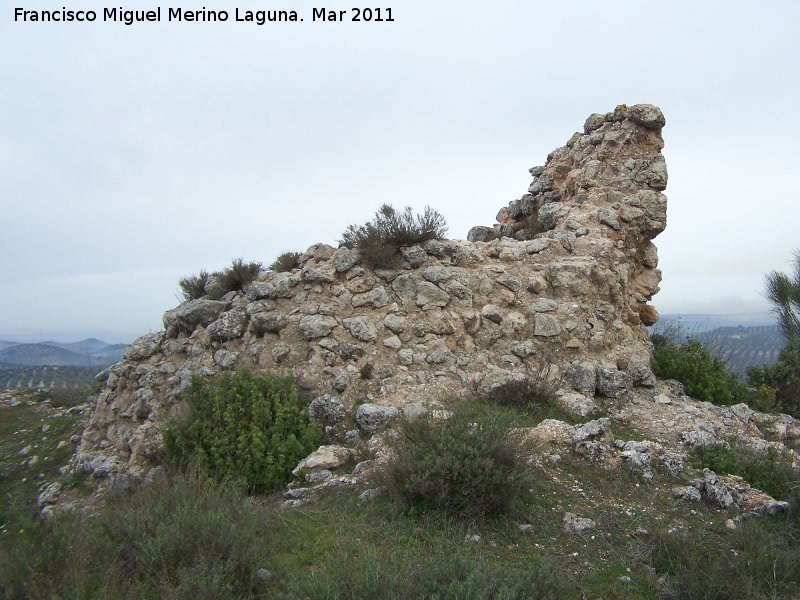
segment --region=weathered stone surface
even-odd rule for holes
[[[247,296],[252,302],[266,298],[290,298],[293,296],[292,287],[295,283],[290,273],[276,273],[269,281],[255,281],[248,285],[247,292]]]
[[[451,270],[446,267],[439,265],[433,265],[423,269],[422,274],[423,278],[431,283],[438,284],[444,283],[452,277]]]
[[[323,315],[308,315],[301,318],[299,325],[300,337],[305,340],[311,340],[321,338],[327,336],[338,324],[334,317]]]
[[[390,314],[385,317],[383,322],[385,327],[392,331],[393,333],[398,334],[404,332],[406,319],[399,315],[394,314]]]
[[[534,343],[529,340],[525,340],[527,341],[518,342],[511,346],[512,353],[520,358],[527,358],[534,355],[536,352],[536,348]]]
[[[271,355],[276,364],[280,364],[291,354],[291,350],[288,346],[284,345],[278,345],[270,350]]]
[[[287,326],[288,322],[286,318],[282,313],[276,312],[261,312],[252,315],[250,319],[250,327],[252,331],[258,335],[262,335],[265,333],[278,333]]]
[[[175,328],[179,331],[192,332],[198,325],[206,326],[216,320],[222,312],[226,310],[228,306],[227,302],[209,300],[202,298],[185,303],[174,309],[165,312],[163,319],[165,329]]]
[[[673,496],[680,499],[693,502],[699,502],[702,500],[702,496],[700,492],[696,487],[690,486],[684,486],[680,487],[676,487],[671,490]]]
[[[624,371],[604,367],[600,367],[598,371],[597,392],[604,396],[614,398],[618,398],[626,391],[632,387],[632,379],[630,375]]]
[[[566,376],[574,390],[591,396],[594,395],[597,384],[597,376],[596,367],[593,363],[574,361],[566,368]]]
[[[334,256],[333,264],[334,268],[337,272],[345,272],[351,269],[360,262],[360,255],[359,250],[342,247],[337,250]]]
[[[321,447],[302,460],[292,472],[295,477],[299,477],[301,473],[335,469],[340,467],[347,463],[352,457],[352,451],[348,448],[335,445],[326,445]]]
[[[511,291],[516,292],[522,289],[522,283],[519,277],[512,275],[508,274],[504,274],[499,276],[496,280],[500,285],[502,285]]]
[[[354,337],[362,341],[369,342],[375,341],[377,338],[377,330],[368,317],[359,316],[345,319],[343,319],[342,323],[345,329]]]
[[[537,254],[547,249],[550,244],[551,240],[547,238],[538,238],[526,245],[526,252],[530,254]]]
[[[238,353],[225,350],[221,349],[214,353],[214,362],[219,366],[224,369],[232,367],[235,363],[238,357]]]
[[[449,355],[449,351],[445,349],[441,349],[433,352],[426,357],[426,361],[431,364],[436,364],[436,365],[444,363],[447,359]]]
[[[592,398],[578,393],[564,393],[558,400],[559,405],[572,414],[583,417],[589,415],[598,411],[598,408]]]
[[[535,324],[534,333],[535,336],[550,337],[560,335],[561,329],[558,321],[554,316],[547,314],[543,314],[537,313],[534,320]]]
[[[599,222],[610,227],[615,230],[620,230],[621,228],[620,224],[619,224],[617,212],[609,208],[602,207],[598,209],[598,213],[597,217]]]
[[[655,385],[656,381],[655,376],[650,368],[650,362],[649,357],[642,354],[633,354],[630,359],[628,365],[627,370],[634,384],[651,387]]]
[[[644,304],[639,311],[639,316],[642,324],[649,327],[656,324],[659,319],[659,315],[656,309],[651,305]]]
[[[648,104],[638,104],[628,108],[627,116],[633,121],[649,129],[659,130],[665,126],[666,122],[665,118],[662,112],[658,107]]]
[[[208,326],[208,331],[213,338],[223,340],[230,340],[238,338],[243,335],[247,325],[248,319],[247,315],[244,309],[240,308],[234,308],[230,310],[222,313],[219,318]]]
[[[734,506],[741,507],[743,500],[741,493],[732,485],[726,481],[722,480],[718,475],[709,469],[703,469],[703,479],[698,485],[704,497],[710,502],[723,508],[728,509]]]
[[[417,306],[422,307],[436,306],[445,307],[450,300],[449,295],[440,288],[433,284],[426,281],[420,281],[417,287],[417,293],[416,302]]]
[[[404,259],[409,262],[410,266],[413,268],[418,268],[428,260],[428,255],[422,247],[418,246],[412,246],[410,247],[405,247],[401,248],[401,253]]]
[[[356,415],[356,421],[361,430],[370,435],[374,434],[381,430],[386,428],[391,422],[400,416],[399,410],[393,407],[385,407],[372,404],[364,404],[358,407]]]
[[[475,226],[468,231],[467,240],[471,242],[484,242],[491,241],[495,235],[494,228],[483,226]]]
[[[638,183],[643,183],[658,191],[666,189],[668,177],[666,163],[663,157],[659,155],[651,158],[640,161],[637,169],[633,174],[633,180]]]
[[[319,282],[324,283],[332,283],[335,279],[333,272],[314,268],[309,266],[304,266],[300,272],[301,279],[306,282],[315,283]]]
[[[157,332],[144,335],[136,339],[127,347],[123,353],[123,359],[130,361],[142,361],[159,352],[161,345],[165,339],[164,332]]]
[[[372,306],[374,308],[378,308],[388,305],[389,299],[385,289],[383,286],[379,286],[366,293],[354,295],[351,300],[352,306],[357,308],[368,305]]]
[[[559,219],[569,212],[569,207],[567,204],[559,202],[553,202],[542,206],[539,210],[538,217],[538,221],[541,227],[545,229],[551,229],[555,227]]]
[[[395,335],[383,340],[383,345],[390,348],[397,350],[402,347],[402,342],[398,336]]]
[[[309,415],[315,420],[324,425],[334,425],[342,421],[346,415],[346,411],[343,404],[329,395],[325,394],[314,399],[309,405]]]
[[[533,304],[533,310],[538,313],[552,312],[558,309],[558,303],[554,300],[546,298],[538,298]]]
[[[481,316],[486,319],[495,323],[499,324],[503,319],[502,313],[498,307],[492,304],[486,304],[481,310]]]
[[[580,517],[573,513],[566,512],[562,520],[565,531],[573,533],[581,533],[590,529],[593,529],[596,525],[593,520],[586,518]]]

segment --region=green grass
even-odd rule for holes
[[[732,474],[743,477],[751,486],[759,489],[779,500],[785,500],[793,495],[795,488],[800,487],[800,473],[792,468],[791,457],[781,455],[776,449],[770,447],[767,453],[760,453],[742,444],[733,441],[728,444],[720,444],[698,448],[695,456],[689,458],[692,465],[699,469],[708,468],[720,475]]]
[[[61,478],[57,470],[68,461],[75,448],[69,441],[70,437],[80,431],[78,424],[83,415],[77,413],[51,417],[54,411],[46,404],[28,406],[0,407],[0,525],[9,522],[11,512],[32,516],[37,512],[32,502],[38,494],[38,486],[45,481],[53,481]],[[59,448],[60,442],[67,442]]]
[[[0,541],[0,598],[261,598],[274,599],[391,598],[588,598],[650,600],[673,598],[795,598],[800,581],[800,534],[797,515],[747,521],[731,532],[723,524],[736,513],[673,499],[668,490],[677,483],[655,468],[653,481],[642,483],[623,468],[608,471],[565,450],[559,463],[545,462],[531,472],[538,480],[520,510],[490,519],[475,519],[441,510],[414,512],[402,501],[385,495],[360,505],[357,499],[363,487],[334,487],[320,493],[315,502],[296,508],[282,508],[280,495],[250,496],[193,471],[171,471],[165,481],[144,489],[109,496],[84,516],[77,512],[56,514],[47,525],[34,519],[33,499],[40,481],[59,478],[56,468],[68,460],[69,448],[44,471],[24,469],[17,453],[24,445],[40,443],[38,450],[51,448],[41,438],[57,431],[52,442],[79,429],[68,417],[52,417],[50,431],[41,433],[44,406],[3,408],[0,433],[3,497],[7,498]],[[523,409],[502,407],[495,412],[489,403],[471,400],[460,406],[473,420],[501,414],[518,426],[532,425],[537,418]],[[567,511],[595,520],[595,527],[581,534],[564,532],[562,518]]]

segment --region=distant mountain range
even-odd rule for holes
[[[660,315],[659,322],[655,327],[659,327],[671,324],[679,324],[689,335],[695,335],[718,328],[733,327],[749,327],[772,326],[776,325],[776,320],[774,315],[768,312],[759,313],[723,314],[698,314],[692,313],[666,314]]]
[[[102,367],[110,365],[120,361],[124,350],[127,346],[123,344],[111,344],[92,338],[68,344],[50,341],[32,344],[26,344],[9,341],[0,341],[0,364],[4,365],[25,366]]]

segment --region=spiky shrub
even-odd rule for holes
[[[537,371],[532,370],[524,377],[517,377],[509,379],[491,388],[485,397],[499,405],[523,409],[556,404],[556,398],[555,393],[559,385],[558,381],[550,378],[550,362],[543,361]]]
[[[776,410],[792,415],[796,418],[800,418],[800,338],[795,338],[784,347],[776,364],[759,367],[754,366],[747,369],[748,384],[757,389],[762,394],[772,392]]]
[[[718,356],[713,356],[707,347],[699,340],[690,339],[681,345],[668,344],[654,347],[653,371],[658,377],[664,379],[674,379],[684,383],[687,394],[696,399],[720,405],[730,405],[750,401],[750,396],[746,387],[740,383],[737,375],[729,372],[724,361]]]
[[[277,257],[276,259],[269,267],[272,271],[279,272],[288,272],[298,267],[300,259],[302,255],[296,252],[284,252]]]
[[[243,290],[246,285],[256,280],[262,268],[261,262],[247,262],[246,264],[242,258],[233,259],[231,266],[223,271],[214,274],[217,278],[220,287],[227,292]]]
[[[210,274],[202,269],[199,274],[182,277],[179,281],[180,294],[181,300],[185,302],[198,299],[207,295],[207,288],[208,287]]]
[[[787,340],[800,338],[800,249],[793,252],[793,271],[791,275],[776,271],[772,271],[765,276],[765,296],[772,305],[773,311],[777,316],[779,328]]]
[[[213,383],[195,376],[184,393],[187,403],[187,413],[185,419],[169,423],[164,432],[165,447],[168,455],[179,465],[194,463],[200,468],[220,478],[233,481],[254,492],[271,492],[283,486],[288,481],[291,469],[304,457],[316,448],[323,432],[310,420],[306,409],[301,406],[293,379],[289,377],[277,378],[269,374],[257,375],[245,369],[230,373],[223,373]]]
[[[415,216],[411,207],[406,207],[402,212],[384,203],[376,213],[373,220],[361,226],[350,225],[344,232],[340,241],[346,247],[358,249],[365,264],[373,268],[396,268],[403,262],[399,254],[400,248],[410,246],[434,239],[443,239],[447,232],[447,228],[444,216],[427,206],[423,214]]]
[[[455,517],[468,519],[501,516],[513,512],[522,505],[531,481],[520,458],[522,441],[512,434],[509,422],[497,415],[487,416],[475,421],[462,414],[456,414],[441,423],[433,423],[426,419],[403,423],[396,449],[396,457],[387,467],[384,473],[384,486],[388,494],[402,501],[415,511],[443,512]]]

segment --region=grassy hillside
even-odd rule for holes
[[[698,335],[699,339],[712,348],[727,362],[731,370],[743,375],[747,367],[755,365],[770,365],[776,363],[785,342],[776,325],[770,326],[746,327],[726,327],[714,329],[706,333]]]
[[[85,515],[75,509],[56,514],[46,523],[36,519],[35,497],[54,477],[71,503],[89,492],[77,474],[59,475],[57,468],[75,447],[68,440],[81,429],[78,416],[41,403],[0,408],[0,564],[0,597],[45,599],[57,597],[236,599],[463,599],[590,599],[648,600],[680,598],[795,599],[800,588],[800,522],[797,515],[743,521],[734,531],[725,525],[732,513],[699,502],[689,503],[671,497],[675,479],[654,468],[654,479],[645,483],[624,470],[605,471],[571,453],[529,468],[533,477],[523,505],[511,515],[494,518],[461,518],[436,511],[420,512],[394,496],[360,499],[363,489],[331,484],[310,503],[285,499],[281,494],[248,497],[229,484],[217,483],[193,471],[169,471],[149,487],[112,493]],[[567,511],[592,519],[594,525],[582,532],[568,531],[563,524]],[[618,438],[629,434],[622,425],[615,425]],[[354,466],[344,466],[335,476],[346,476]],[[494,418],[490,411],[477,420]]]

